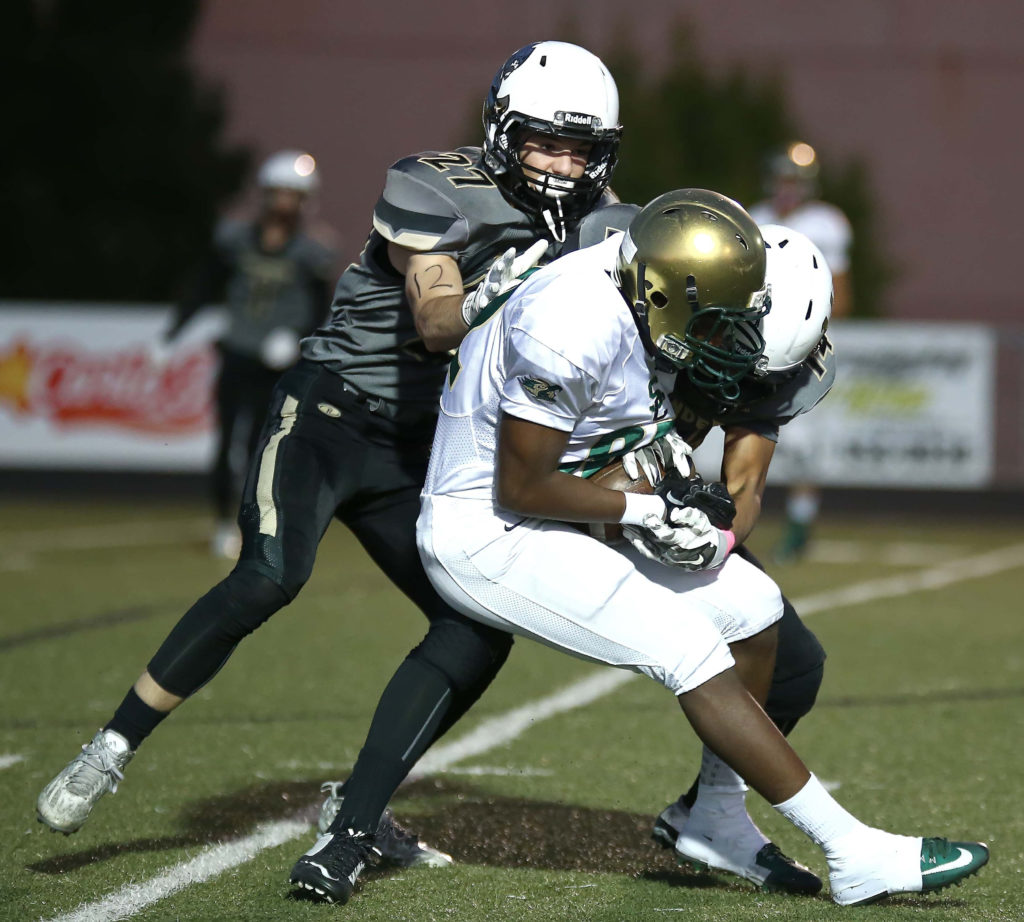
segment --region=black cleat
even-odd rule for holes
[[[381,865],[402,868],[424,867],[433,868],[448,868],[454,863],[451,856],[421,840],[418,835],[402,827],[395,818],[391,810],[386,809],[375,834],[375,843],[381,853]],[[318,821],[318,832],[322,835],[327,833],[341,809],[347,782],[325,782],[320,788],[327,796],[321,807]]]
[[[396,821],[392,812],[389,808],[384,814],[375,836],[376,847],[381,851],[381,864],[401,868],[423,867],[438,868],[448,868],[454,863],[452,857],[446,853],[424,843],[416,833],[407,830]]]
[[[381,853],[374,843],[374,837],[369,834],[349,829],[340,833],[328,833],[319,837],[316,842],[296,863],[290,872],[290,882],[306,891],[308,896],[317,901],[345,904],[352,894],[359,876],[365,866],[375,864]]]

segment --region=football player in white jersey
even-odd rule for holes
[[[672,426],[667,371],[675,371],[720,400],[737,400],[739,380],[755,371],[765,352],[759,325],[771,305],[765,289],[765,245],[753,220],[732,200],[701,190],[683,190],[660,197],[640,211],[624,236],[568,256],[525,281],[501,311],[487,317],[465,338],[447,379],[418,525],[418,541],[428,576],[445,599],[471,617],[583,658],[637,671],[660,681],[676,695],[686,717],[710,750],[721,755],[723,771],[744,779],[826,852],[833,900],[843,906],[872,902],[889,894],[938,890],[978,870],[989,857],[984,844],[895,835],[861,824],[824,790],[761,709],[771,677],[782,597],[772,580],[732,551],[734,535],[667,490],[643,496],[607,489],[585,477],[627,450],[643,446]],[[626,549],[608,546],[567,523],[622,523],[633,537]]]
[[[818,198],[819,161],[815,149],[804,141],[795,141],[771,157],[768,164],[766,187],[768,198],[753,205],[749,213],[759,225],[782,224],[804,234],[821,250],[833,274],[834,299],[833,318],[847,318],[852,308],[852,291],[849,272],[852,231],[848,220],[839,208]],[[785,531],[775,551],[776,561],[783,562],[798,558],[806,550],[813,524],[819,513],[821,499],[816,462],[818,456],[816,435],[810,423],[804,418],[789,426],[779,452],[788,456],[798,481],[791,486],[787,498]]]

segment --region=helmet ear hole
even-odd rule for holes
[[[662,309],[666,307],[668,303],[668,298],[662,291],[653,291],[650,297],[650,301],[655,308]]]

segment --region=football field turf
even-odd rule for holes
[[[684,869],[649,839],[651,820],[693,778],[701,750],[669,693],[648,679],[579,661],[524,640],[517,640],[507,666],[476,708],[428,756],[432,763],[400,791],[393,804],[400,819],[457,859],[454,869],[367,873],[351,902],[342,908],[290,899],[287,872],[310,842],[321,780],[343,778],[355,758],[380,691],[426,623],[371,564],[341,525],[328,531],[312,579],[298,599],[240,646],[221,674],[159,728],[133,761],[117,794],[102,800],[87,824],[71,838],[48,832],[34,819],[36,794],[107,718],[181,612],[230,568],[206,555],[206,508],[196,501],[48,503],[7,499],[0,511],[0,785],[0,919],[7,920],[434,920],[808,920],[848,918],[972,922],[1024,919],[1024,627],[1024,523],[989,521],[952,529],[940,518],[909,521],[828,518],[812,559],[771,570],[830,653],[818,706],[792,735],[794,746],[844,805],[865,821],[897,832],[985,840],[993,858],[977,877],[932,897],[901,897],[858,910],[835,907],[825,895],[810,899],[761,893],[734,878]],[[821,853],[752,793],[750,812],[784,851],[827,876]],[[764,552],[778,531],[771,518],[759,528],[752,547]]]

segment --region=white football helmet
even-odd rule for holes
[[[833,294],[831,271],[817,246],[803,234],[785,226],[772,224],[760,228],[765,243],[767,260],[765,279],[769,286],[770,308],[760,321],[760,328],[765,343],[762,370],[769,373],[790,371],[800,365],[816,347],[827,329],[831,313]]]
[[[530,213],[539,213],[557,200],[566,216],[577,217],[589,211],[607,186],[616,163],[621,130],[618,119],[618,91],[611,74],[598,57],[576,45],[555,41],[545,41],[522,47],[505,62],[495,76],[483,107],[485,165],[514,204]],[[583,176],[575,180],[532,169],[528,180],[519,157],[526,136],[536,132],[592,142],[592,148]]]
[[[287,150],[275,153],[265,160],[258,173],[257,184],[261,189],[291,189],[307,194],[315,192],[319,185],[319,177],[315,160],[309,153],[298,150]]]

